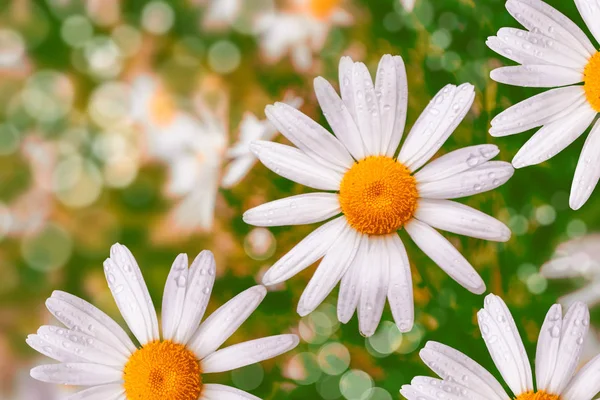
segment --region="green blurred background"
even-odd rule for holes
[[[129,116],[130,84],[142,73],[159,79],[178,107],[195,116],[198,96],[210,104],[225,96],[228,106],[223,115],[228,145],[236,143],[244,113],[251,112],[262,121],[266,105],[283,99],[288,90],[305,100],[301,110],[327,127],[312,90],[313,77],[320,75],[337,82],[337,63],[344,53],[366,63],[373,73],[382,54],[400,54],[406,62],[409,85],[408,129],[435,93],[448,83],[472,82],[478,93],[471,111],[439,154],[472,144],[495,143],[502,149],[498,158],[509,162],[530,133],[495,140],[487,132],[491,118],[508,107],[540,91],[499,85],[489,79],[489,70],[509,63],[485,47],[485,39],[504,26],[517,26],[499,0],[417,0],[414,11],[408,14],[396,0],[346,1],[338,5],[354,18],[349,25],[332,27],[309,69],[299,70],[286,55],[277,61],[264,58],[253,24],[257,15],[285,8],[286,4],[267,0],[248,0],[230,24],[214,27],[206,23],[208,2],[189,0],[158,1],[126,0],[4,0],[0,9],[0,397],[10,399],[49,399],[49,385],[35,395],[26,370],[43,359],[25,344],[25,336],[51,320],[43,302],[57,288],[87,299],[122,323],[104,280],[102,263],[115,241],[127,245],[138,259],[156,306],[161,304],[163,286],[171,264],[179,252],[194,256],[204,248],[215,252],[219,273],[209,307],[210,312],[244,289],[258,282],[263,271],[316,227],[306,226],[255,230],[241,221],[242,212],[264,202],[308,191],[257,164],[238,185],[217,191],[213,226],[182,232],[166,217],[181,199],[164,192],[170,178],[169,165],[148,152],[144,125]],[[398,389],[416,375],[430,375],[417,353],[427,340],[437,340],[464,351],[498,376],[478,331],[475,314],[484,298],[471,294],[450,279],[401,232],[410,257],[415,288],[416,323],[412,333],[399,334],[387,308],[379,331],[370,340],[359,336],[356,317],[347,325],[340,325],[335,318],[336,291],[316,312],[300,320],[294,309],[314,267],[275,289],[228,343],[291,331],[299,333],[304,340],[293,353],[236,371],[208,377],[207,381],[231,384],[265,399],[398,399]],[[466,199],[466,203],[504,221],[514,233],[506,245],[446,234],[482,275],[490,291],[503,297],[513,312],[531,358],[544,313],[562,295],[581,285],[581,280],[548,281],[539,274],[539,266],[550,259],[557,244],[596,231],[600,220],[600,196],[594,195],[577,213],[568,208],[568,193],[584,138],[546,163],[520,170],[500,189]],[[548,0],[587,31],[572,1]],[[228,160],[219,158],[214,174],[218,180]],[[600,320],[599,310],[592,310],[592,323]]]

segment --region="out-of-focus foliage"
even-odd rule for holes
[[[54,289],[64,290],[89,300],[121,321],[103,277],[102,264],[113,242],[125,243],[137,257],[156,305],[160,305],[163,287],[171,262],[179,252],[195,255],[204,248],[215,252],[219,273],[209,308],[213,310],[239,292],[260,280],[261,273],[315,227],[309,226],[255,229],[242,223],[242,211],[267,201],[308,191],[257,164],[241,182],[227,189],[218,186],[228,161],[227,148],[237,141],[242,121],[248,111],[263,121],[265,106],[292,94],[305,100],[301,110],[327,127],[311,87],[317,74],[337,82],[337,63],[343,54],[366,62],[373,72],[382,53],[400,54],[405,60],[409,83],[408,129],[441,86],[471,81],[478,92],[471,112],[442,149],[442,153],[473,144],[494,143],[501,147],[500,159],[509,161],[531,133],[494,139],[487,132],[490,120],[499,112],[539,91],[496,84],[488,78],[491,68],[510,63],[486,48],[485,39],[503,26],[516,26],[501,0],[417,0],[413,13],[406,13],[397,0],[345,1],[338,5],[351,18],[323,33],[323,48],[301,48],[294,58],[265,56],[266,32],[258,20],[291,5],[267,0],[243,1],[236,15],[222,22],[210,17],[212,1],[78,0],[5,0],[0,13],[0,397],[18,390],[16,375],[39,359],[23,340],[49,318],[43,303]],[[316,312],[300,320],[294,309],[313,268],[276,288],[235,336],[233,342],[290,331],[298,332],[304,340],[294,352],[274,360],[210,378],[242,388],[264,399],[399,399],[398,389],[415,375],[428,373],[417,353],[427,340],[438,340],[463,351],[495,371],[476,326],[475,313],[484,300],[458,286],[407,239],[415,288],[416,323],[413,331],[403,335],[387,321],[370,340],[359,336],[355,318],[346,326],[337,323],[333,297]],[[545,281],[538,268],[549,259],[558,243],[597,230],[600,223],[600,195],[595,194],[579,212],[568,209],[568,193],[583,138],[545,164],[520,170],[500,189],[467,199],[467,203],[506,222],[514,236],[506,245],[447,235],[486,280],[488,290],[504,297],[523,333],[529,355],[533,355],[538,331],[548,307],[579,281]],[[151,77],[167,94],[167,101],[147,105],[157,117],[135,115],[132,104],[144,101],[131,87],[142,76]],[[204,211],[215,220],[184,230],[172,217],[180,209],[185,221]],[[572,1],[548,1],[561,10],[586,30]],[[192,125],[181,131],[164,124],[176,112],[192,119]],[[188,153],[169,153],[164,143],[184,142]],[[592,310],[592,323],[600,321],[600,310]],[[185,207],[188,199],[204,203]],[[306,26],[289,24],[288,31]],[[382,320],[392,321],[388,309]],[[220,127],[210,126],[211,117]]]

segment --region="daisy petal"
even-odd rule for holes
[[[585,304],[578,302],[570,307],[564,318],[557,358],[560,362],[557,363],[548,388],[550,393],[562,393],[569,383],[573,376],[578,366],[583,346],[584,340],[587,334],[589,326],[589,310]]]
[[[544,64],[560,66],[573,69],[582,73],[584,68],[587,63],[587,57],[585,57],[567,45],[555,41],[542,34],[522,30],[513,28],[502,28],[498,31],[497,36],[503,43],[505,47],[504,52],[508,48],[514,53],[524,53],[530,56],[525,64]]]
[[[600,42],[600,24],[597,22],[600,21],[600,0],[575,0],[576,5],[579,11],[587,26],[597,41]]]
[[[189,266],[187,254],[180,254],[173,263],[164,288],[162,308],[162,332],[164,340],[171,340],[174,338],[178,325],[180,321],[184,303],[187,285]]]
[[[314,81],[314,88],[318,101],[323,113],[337,138],[341,141],[355,159],[359,160],[366,156],[365,150],[360,133],[353,117],[345,102],[340,98],[330,83],[322,77],[317,77]]]
[[[412,278],[409,260],[404,246],[400,238],[397,234],[393,234],[386,237],[387,247],[391,259],[389,284],[387,296],[391,311],[395,322],[401,332],[407,332],[411,330],[414,324],[414,307]]]
[[[187,346],[193,350],[197,357],[201,360],[214,352],[229,338],[254,311],[262,301],[266,295],[267,292],[264,286],[257,285],[239,294],[230,300],[218,309],[205,320],[200,326]]]
[[[569,385],[561,395],[561,399],[566,400],[590,400],[600,392],[600,355],[598,355],[584,366],[575,376],[571,381]]]
[[[339,190],[342,174],[338,172],[314,162],[314,160],[301,151],[293,147],[277,143],[265,141],[253,141],[249,147],[265,166],[275,172],[279,175],[293,181],[312,188],[320,190],[330,190],[335,191]]]
[[[521,390],[517,391],[511,386],[514,393],[521,393],[528,392],[533,390],[533,383],[531,367],[522,341],[513,318],[508,308],[502,299],[498,296],[491,294],[485,297],[484,305],[484,309],[487,313],[482,318],[484,325],[480,324],[480,328],[489,349],[490,345],[497,351],[499,347],[494,346],[495,340],[492,335],[486,332],[486,327],[494,332],[500,332],[502,335],[500,346],[506,345],[508,348],[516,363]],[[493,320],[486,320],[487,315],[491,316]],[[497,356],[506,357],[505,352]],[[496,360],[493,353],[492,357]],[[496,325],[493,327],[489,325]]]
[[[515,168],[520,168],[541,163],[551,158],[563,150],[580,136],[591,124],[597,113],[587,104],[580,107],[569,115],[561,119],[546,125],[537,132],[522,146],[513,159],[512,162]]]
[[[555,304],[550,309],[546,316],[538,338],[535,362],[536,380],[538,390],[549,391],[549,386],[558,360],[557,358],[558,354],[562,324],[562,308],[559,304]]]
[[[570,46],[584,56],[592,55],[596,50],[585,34],[576,24],[563,14],[543,1],[537,0],[509,0],[506,4],[506,8],[512,16],[530,31],[543,32],[548,36],[566,45]]]
[[[351,57],[344,56],[340,58],[339,69],[339,83],[341,96],[349,111],[352,116],[355,123],[358,121],[356,113],[354,93],[355,91],[353,84],[353,76],[352,78],[354,63]],[[361,143],[362,145],[362,138]]]
[[[302,294],[297,307],[297,312],[302,316],[307,315],[316,309],[340,281],[343,275],[347,271],[355,256],[360,242],[360,235],[345,223],[344,228],[338,235],[336,240],[328,250],[313,276]]]
[[[365,257],[368,253],[368,240],[366,236],[361,236],[359,242],[356,255],[341,280],[337,306],[337,312],[338,320],[345,324],[351,319],[358,305],[361,291],[361,273],[366,266],[367,261]]]
[[[597,184],[600,177],[600,165],[597,161],[600,156],[600,122],[599,120],[589,134],[584,145],[582,152],[579,158],[572,185],[569,202],[570,206],[573,210],[577,210],[583,206],[590,196]]]
[[[446,154],[434,160],[426,165],[414,175],[418,182],[423,183],[438,181],[468,170],[477,166],[493,158],[500,153],[497,146],[489,144],[485,144],[462,148]]]
[[[88,386],[108,384],[122,381],[122,370],[117,369],[107,366],[89,363],[62,363],[60,364],[53,364],[37,366],[30,371],[31,377],[43,382],[67,385],[84,386]]]
[[[277,103],[274,105],[267,106],[265,110],[266,115],[272,124],[289,140],[307,155],[319,163],[336,171],[343,172],[349,168],[354,162],[354,161],[346,149],[338,139],[313,120],[296,109],[284,103]]]
[[[419,206],[414,216],[419,220],[435,228],[454,233],[471,237],[494,241],[505,242],[509,240],[511,235],[510,229],[504,224],[496,219],[468,206],[449,200],[421,199],[419,202]]]
[[[445,380],[459,382],[467,388],[481,395],[493,400],[509,400],[510,398],[506,393],[500,383],[485,369],[466,355],[450,347],[440,343],[429,341],[424,348],[419,352],[421,358],[429,368],[430,368],[439,376]]]
[[[37,332],[37,336],[48,342],[54,350],[48,353],[58,353],[61,348],[66,352],[72,354],[72,359],[82,359],[84,363],[89,362],[119,368],[123,368],[128,359],[125,355],[121,354],[110,345],[101,340],[73,330],[65,329],[53,326],[41,326]]]
[[[228,386],[216,384],[204,384],[203,387],[203,391],[201,396],[199,400],[262,400],[257,397],[245,392],[235,388]]]
[[[65,292],[59,291],[54,291],[51,297],[47,300],[46,305],[50,312],[61,322],[70,329],[77,327],[80,331],[93,337],[99,338],[121,352],[123,355],[130,355],[137,349],[125,331],[111,318],[103,312],[91,304],[84,300]]]
[[[408,105],[408,85],[405,65],[401,56],[394,56],[393,59],[395,64],[397,92],[396,101],[396,106],[394,126],[386,154],[390,157],[393,157],[400,143],[405,128]]]
[[[358,309],[359,325],[359,330],[364,336],[369,337],[373,335],[379,324],[384,308],[389,286],[389,279],[390,259],[385,239],[378,238],[377,236],[372,236],[367,239],[369,250],[368,258],[371,263],[371,268],[363,268],[361,278],[361,291]]]
[[[377,98],[371,76],[365,64],[356,61],[353,67],[353,86],[356,92],[355,103],[355,114],[357,118],[357,123],[366,151],[367,155],[379,155],[381,146],[381,136],[382,132],[381,127],[380,112]]]
[[[471,107],[475,97],[474,86],[470,84],[464,84],[457,87],[450,85],[441,90],[425,109],[411,130],[400,152],[398,159],[412,171],[415,171],[426,163],[441,147],[463,119]]]
[[[298,336],[291,334],[285,334],[283,335],[273,336],[250,341],[230,346],[211,354],[201,362],[201,368],[204,373],[215,373],[229,371],[276,357],[296,347],[299,342]]]
[[[513,47],[504,40],[496,36],[490,36],[486,41],[486,45],[492,50],[498,54],[506,58],[516,62],[520,64],[535,64],[540,63],[540,60],[536,57],[523,49]]]
[[[104,263],[104,269],[108,284],[119,309],[130,329],[142,345],[159,339],[158,322],[155,309],[138,265],[133,256],[125,246],[116,244],[111,247],[110,257]]]
[[[453,245],[438,232],[426,224],[413,218],[409,223],[405,225],[405,229],[411,238],[420,249],[451,277],[458,283],[473,293],[482,294],[485,290],[485,284],[481,278],[475,270]]]
[[[280,226],[309,224],[323,221],[341,213],[340,204],[338,200],[338,195],[333,193],[308,193],[285,198],[266,203],[246,211],[243,216],[243,220],[248,224],[256,226]]]
[[[343,216],[328,222],[314,231],[301,241],[291,250],[281,258],[267,271],[263,277],[263,284],[268,286],[277,284],[286,280],[300,272],[324,256],[346,225],[345,218]]]
[[[491,79],[497,82],[515,86],[528,87],[551,88],[561,86],[572,85],[581,82],[583,78],[581,72],[574,69],[559,66],[549,65],[540,65],[530,64],[528,65],[512,66],[502,67],[492,70],[490,74]]]
[[[30,334],[26,339],[26,343],[32,348],[42,354],[57,361],[64,363],[74,363],[87,362],[84,358],[70,351],[62,346],[55,346],[50,342],[45,340],[40,336],[36,334]]]
[[[431,394],[431,396],[426,393],[423,393],[411,385],[403,385],[400,391],[401,395],[405,397],[408,400],[437,400]]]
[[[496,116],[491,122],[490,134],[495,137],[500,137],[524,132],[530,129],[545,125],[549,123],[557,120],[571,113],[573,109],[585,101],[585,93],[581,86],[569,86],[548,90],[529,98],[517,104],[512,106]]]
[[[595,306],[600,303],[600,298],[598,294],[600,293],[600,282],[594,282],[586,285],[579,289],[559,298],[559,302],[568,306],[573,304],[577,302],[582,302],[586,304],[590,307]]]
[[[514,170],[510,163],[499,161],[488,161],[476,167],[466,171],[438,181],[418,184],[419,193],[422,198],[439,199],[449,199],[465,197],[495,189],[505,183],[513,175]]]
[[[378,96],[379,111],[381,118],[381,140],[378,154],[387,155],[390,145],[390,141],[394,134],[395,125],[397,96],[400,94],[397,89],[397,85],[396,80],[398,75],[396,71],[396,65],[392,56],[388,54],[383,56],[379,63],[376,76],[375,89]]]
[[[197,329],[204,314],[208,303],[214,282],[216,273],[216,263],[212,252],[205,250],[198,254],[190,267],[188,280],[186,281],[187,287],[181,315],[175,335],[175,342],[184,344],[187,343]]]
[[[116,400],[120,395],[124,395],[125,391],[122,384],[106,384],[108,385],[95,386],[78,392],[69,396],[64,400]]]
[[[420,393],[424,393],[433,398],[434,399],[448,398],[450,400],[460,400],[464,399],[477,400],[489,400],[488,398],[463,386],[462,384],[450,382],[428,377],[418,376],[411,380],[411,386],[417,389]]]

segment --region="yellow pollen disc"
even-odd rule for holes
[[[370,156],[354,164],[345,174],[341,183],[339,197],[341,208],[350,225],[359,232],[366,234],[378,235],[389,234],[396,231],[412,218],[417,206],[418,194],[415,179],[404,165],[389,157],[383,156]]]
[[[340,4],[341,0],[309,0],[309,9],[312,15],[319,19],[325,19],[329,17],[337,6]]]
[[[150,99],[149,109],[152,122],[160,126],[167,126],[174,120],[176,113],[176,107],[173,99],[165,89],[161,87],[154,91]]]
[[[598,52],[591,57],[584,71],[584,88],[587,100],[593,109],[600,113],[600,52]]]
[[[200,395],[202,386],[200,365],[194,354],[184,346],[170,341],[160,342],[156,341],[148,344],[134,353],[130,358],[125,366],[123,380],[127,400],[197,400]]]
[[[530,392],[524,393],[518,396],[517,396],[515,400],[559,400],[559,396],[557,395],[550,394],[543,391],[539,391],[537,392]]]

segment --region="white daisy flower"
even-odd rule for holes
[[[542,326],[538,340],[535,362],[536,381],[535,390],[530,362],[513,318],[508,308],[500,297],[491,294],[486,297],[484,308],[478,312],[479,327],[490,354],[501,375],[514,395],[509,396],[498,381],[484,368],[467,356],[452,348],[437,342],[428,342],[420,354],[422,359],[442,380],[421,376],[413,378],[410,385],[404,385],[400,393],[409,400],[434,400],[445,398],[456,400],[490,399],[501,400],[591,400],[600,390],[600,354],[576,373],[589,324],[589,311],[583,303],[576,303],[570,307],[563,318],[561,306],[557,304],[551,307]]]
[[[231,387],[204,383],[205,374],[228,371],[275,357],[292,349],[298,344],[298,336],[290,334],[268,337],[218,349],[252,313],[265,297],[266,289],[261,286],[255,286],[243,292],[221,307],[200,324],[209,300],[215,277],[215,262],[211,251],[202,251],[188,268],[188,257],[181,253],[174,262],[165,287],[162,306],[162,336],[159,331],[158,318],[140,270],[131,252],[124,246],[117,244],[111,248],[111,256],[104,263],[106,278],[117,305],[129,328],[141,346],[137,346],[117,323],[97,308],[83,300],[64,292],[55,291],[46,303],[49,310],[66,328],[55,326],[42,326],[37,333],[27,338],[27,343],[37,351],[60,362],[31,369],[31,377],[44,382],[90,387],[68,398],[72,400],[113,399],[176,400],[257,399],[257,397]]]
[[[541,272],[544,277],[548,279],[557,279],[584,278],[585,284],[583,287],[568,294],[559,299],[560,303],[567,306],[577,301],[583,302],[592,307],[600,303],[600,234],[590,234],[585,236],[570,240],[559,245],[552,260],[544,264],[541,268]]]
[[[375,85],[365,65],[343,56],[340,63],[341,99],[333,87],[322,77],[315,78],[315,91],[322,110],[336,136],[294,108],[280,103],[267,107],[266,114],[279,131],[297,147],[262,141],[253,142],[252,148],[263,164],[282,176],[315,189],[329,191],[294,196],[262,205],[246,212],[243,217],[247,223],[258,226],[277,226],[315,223],[334,218],[309,235],[265,273],[264,285],[273,285],[288,279],[323,257],[323,261],[300,299],[297,311],[303,316],[313,311],[341,280],[337,318],[346,323],[357,308],[361,333],[372,336],[379,323],[387,296],[396,322],[402,332],[411,330],[414,320],[411,275],[408,258],[397,231],[404,228],[417,245],[437,264],[460,284],[472,292],[482,294],[486,286],[469,262],[435,228],[492,241],[507,241],[511,235],[509,229],[499,221],[465,205],[448,200],[489,191],[505,183],[513,174],[513,167],[507,162],[489,161],[500,152],[495,145],[478,145],[450,152],[425,166],[452,133],[471,107],[475,94],[473,85],[447,85],[434,98],[414,125],[396,156],[405,125],[408,92],[405,68],[401,57],[386,55],[380,60]]]
[[[488,39],[487,45],[497,53],[522,65],[498,68],[492,71],[491,78],[500,83],[526,87],[555,88],[532,97],[511,107],[494,118],[490,134],[497,137],[521,133],[537,127],[542,127],[517,153],[512,162],[517,169],[549,160],[578,138],[593,122],[600,109],[600,53],[577,25],[551,6],[539,0],[507,0],[506,7],[510,14],[528,30],[501,28],[497,35]],[[600,166],[593,162],[600,154],[600,122],[596,122],[585,143],[575,173],[570,196],[570,207],[577,210],[588,200],[600,177]],[[575,0],[578,9],[596,40],[600,41],[600,3],[596,0]]]
[[[262,51],[269,62],[275,62],[281,59],[286,53],[290,54],[292,62],[295,68],[300,71],[308,70],[313,65],[313,54],[322,50],[330,30],[334,26],[345,26],[351,24],[353,20],[352,16],[340,6],[341,0],[289,0],[289,7],[277,12],[267,14],[259,17],[257,21],[257,30],[260,34],[260,43]]]
[[[250,150],[250,142],[257,140],[263,140],[270,141],[274,139],[277,133],[276,128],[267,120],[260,120],[253,114],[249,112],[244,115],[239,128],[240,132],[238,141],[227,150],[226,157],[231,159],[225,170],[221,184],[223,188],[230,188],[236,185],[245,178],[257,161],[257,156]],[[298,97],[287,95],[283,102],[295,108],[299,108],[303,104],[303,100]]]

